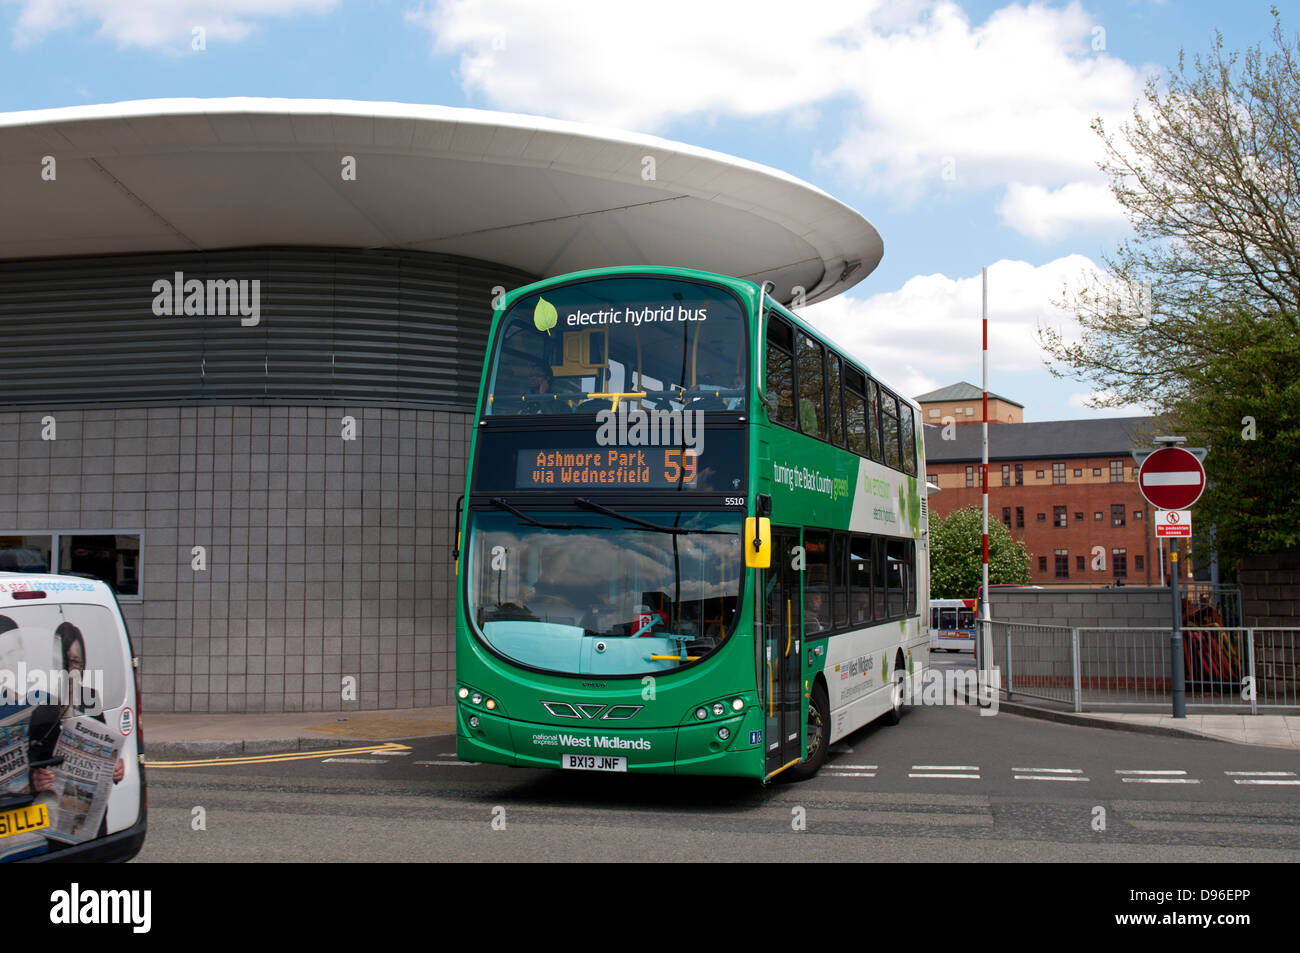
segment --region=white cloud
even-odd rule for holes
[[[20,7],[14,30],[14,43],[20,48],[38,43],[52,32],[76,27],[84,21],[99,22],[99,35],[114,41],[118,47],[141,47],[176,53],[189,53],[194,28],[202,28],[207,43],[218,41],[239,42],[255,30],[258,19],[329,11],[338,0],[18,0]]]
[[[996,211],[1004,223],[1024,234],[1042,241],[1054,240],[1078,228],[1126,226],[1127,220],[1123,210],[1105,185],[1076,182],[1051,191],[1041,186],[1011,183]]]
[[[572,0],[559,7],[522,0],[442,0],[407,17],[432,33],[434,52],[458,56],[464,90],[496,107],[653,131],[681,117],[788,115],[806,117],[811,108],[848,104],[841,140],[819,157],[869,193],[907,200],[936,189],[1049,186],[1060,192],[1039,229],[1048,235],[1072,220],[1059,212],[1076,191],[1100,180],[1095,165],[1101,150],[1088,122],[1099,114],[1111,122],[1125,117],[1142,92],[1141,71],[1095,47],[1097,24],[1077,1],[1059,10],[1035,4],[1005,6],[977,25],[951,0],[922,0],[885,4],[877,0],[829,0],[811,5],[772,0],[659,0],[653,5],[612,4],[602,0]]]
[[[898,290],[858,299],[850,292],[801,310],[801,314],[843,346],[847,352],[866,361],[875,375],[910,396],[963,380],[978,384],[981,373],[981,275],[955,279],[938,274],[911,278]],[[1055,327],[1071,340],[1079,333],[1073,315],[1058,306],[1067,287],[1075,287],[1088,275],[1099,271],[1088,257],[1071,255],[1037,266],[1021,261],[1000,261],[989,267],[989,367],[991,379],[1014,373],[1046,373],[1035,333],[1040,324]],[[1029,406],[1031,395],[1007,395]]]
[[[652,4],[612,3],[607,0],[572,0],[542,5],[532,0],[441,0],[408,14],[408,21],[432,32],[434,53],[458,55],[462,88],[500,108],[647,131],[657,129],[674,118],[709,113],[749,116],[797,111],[844,91],[844,73],[860,48],[869,15],[882,0],[824,0],[813,17],[806,6],[779,0],[657,0]]]

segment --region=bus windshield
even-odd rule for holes
[[[526,296],[515,303],[502,321],[485,407],[488,415],[549,414],[591,414],[614,407],[616,401],[637,401],[636,407],[649,410],[745,410],[747,369],[746,327],[740,302],[721,286],[679,279],[634,276],[576,282]]]
[[[666,671],[706,656],[722,645],[735,626],[744,569],[739,516],[723,512],[606,512],[578,509],[560,514],[553,511],[476,512],[473,517],[467,579],[470,616],[482,639],[502,655],[530,667],[568,674],[633,675]]]

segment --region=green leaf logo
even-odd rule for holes
[[[556,308],[543,298],[540,298],[534,312],[534,325],[540,331],[546,331],[550,336],[550,329],[557,324],[558,316]]]

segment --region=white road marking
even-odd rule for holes
[[[1238,784],[1271,785],[1300,785],[1300,780],[1295,779],[1289,780],[1276,779],[1244,778],[1235,778],[1233,783]]]
[[[1031,774],[1023,775],[1018,774],[1014,775],[1014,780],[1032,780],[1066,782],[1087,782],[1091,780],[1087,777],[1076,775],[1063,775],[1059,774],[1051,775],[1045,775]]]
[[[979,766],[959,765],[912,765],[912,771],[927,771],[931,770],[942,771],[980,771]]]
[[[339,758],[329,758],[323,759],[321,763],[339,763],[362,764],[378,764],[385,763],[384,759],[380,758],[372,758],[337,757]]]
[[[1232,776],[1259,777],[1296,777],[1296,773],[1289,771],[1224,771],[1225,775]]]
[[[828,771],[822,772],[828,776],[839,777],[863,777],[872,778],[876,777],[876,772],[836,771]]]
[[[440,760],[436,761],[422,760],[417,760],[412,764],[430,766],[473,766],[475,763],[456,760]]]
[[[1125,783],[1147,783],[1178,784],[1185,783],[1196,784],[1200,783],[1200,779],[1161,777],[1124,777],[1120,780]]]
[[[946,773],[909,773],[908,778],[969,779],[980,780],[980,774]]]
[[[1162,776],[1179,775],[1187,775],[1186,770],[1161,769],[1159,770],[1126,770],[1116,769],[1114,773],[1124,775]]]
[[[1033,768],[1013,767],[1013,772],[1020,772],[1038,774],[1082,774],[1082,769],[1070,768]]]
[[[376,751],[375,754],[387,756],[407,756],[412,753],[408,750],[406,751]]]
[[[878,765],[865,765],[843,764],[836,762],[832,765],[835,769],[854,770],[861,770],[874,771],[878,769]]]

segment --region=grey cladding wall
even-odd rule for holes
[[[471,409],[476,395],[495,287],[513,288],[532,281],[529,275],[491,263],[440,255],[386,250],[272,248],[196,253],[0,263],[0,323],[6,330],[5,348],[0,349],[0,406],[85,404],[103,401],[272,400],[367,400]],[[244,324],[239,314],[155,314],[156,281],[175,283],[177,272],[186,280],[213,281],[258,282],[260,311],[256,324]]]

